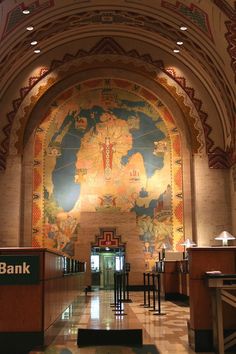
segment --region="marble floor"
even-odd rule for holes
[[[131,292],[130,295],[131,302],[124,304],[124,310],[121,315],[116,315],[114,309],[111,305],[114,300],[112,291],[97,290],[89,293],[81,297],[64,312],[62,320],[66,323],[54,340],[48,347],[35,349],[29,353],[32,354],[127,354],[131,353],[142,354],[190,354],[195,352],[191,350],[188,344],[187,327],[187,321],[189,317],[189,307],[182,303],[175,303],[168,301],[161,301],[161,315],[155,315],[156,312],[142,306],[143,300],[143,292]],[[80,347],[77,343],[77,338],[78,328],[103,329],[142,329],[143,335],[143,347],[106,346],[92,346]]]

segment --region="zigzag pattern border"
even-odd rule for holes
[[[3,129],[6,138],[2,142],[0,148],[0,170],[4,170],[6,167],[6,160],[10,142],[10,134],[13,121],[20,106],[25,97],[35,85],[49,73],[70,61],[79,58],[83,58],[91,55],[100,54],[115,54],[122,55],[140,60],[150,64],[166,73],[168,75],[176,82],[177,82],[191,99],[199,115],[202,122],[205,134],[206,144],[206,150],[210,155],[210,150],[214,144],[209,135],[211,131],[211,127],[206,122],[207,118],[207,114],[201,110],[202,102],[195,97],[195,92],[193,88],[186,86],[186,79],[182,77],[177,77],[173,69],[165,69],[163,61],[159,60],[153,60],[149,54],[140,55],[136,50],[131,50],[127,52],[116,42],[111,37],[105,37],[100,41],[89,51],[80,50],[74,55],[67,53],[63,56],[62,60],[53,60],[49,69],[42,67],[38,76],[29,77],[29,85],[20,89],[20,97],[12,101],[13,110],[7,114],[8,124]],[[219,157],[225,152],[222,149],[222,153]]]
[[[231,58],[231,66],[235,75],[235,83],[236,81],[236,17],[235,15],[235,20],[234,22],[230,21],[228,21],[225,23],[228,30],[228,31],[225,36],[226,39],[229,45],[227,49],[228,52]]]
[[[229,21],[226,21],[225,24],[227,28],[228,32],[224,35],[228,43],[228,47],[227,50],[230,56],[231,60],[231,66],[235,75],[235,83],[236,81],[236,2],[235,5],[235,9],[234,9],[224,0],[214,0],[215,5],[219,7],[222,12],[229,18]]]
[[[195,97],[195,93],[194,89],[186,85],[186,79],[183,77],[176,76],[176,74],[174,70],[173,69],[169,69],[164,71],[169,76],[176,82],[177,82],[186,93],[189,97],[193,103],[198,113],[202,123],[204,129],[206,145],[206,149],[208,152],[212,148],[214,144],[210,137],[209,136],[212,130],[212,129],[207,123],[207,113],[201,110],[202,103],[201,100],[200,100]]]
[[[232,90],[225,80],[221,70],[213,61],[211,57],[206,52],[202,51],[197,42],[193,42],[186,37],[185,40],[187,45],[194,49],[193,51],[200,61],[203,68],[211,73],[211,78],[217,78],[217,82],[215,82],[221,95],[222,100],[225,104],[230,121],[231,126],[234,127],[235,105],[232,95],[230,93]],[[122,11],[112,11],[112,17],[114,21],[120,17],[118,16],[123,16],[124,23],[134,26],[136,24],[141,20],[142,25],[146,30],[157,33],[161,31],[163,36],[166,26],[168,26],[170,33],[170,39],[173,40],[178,32],[166,24],[162,23],[156,21],[150,17],[138,14],[134,12],[123,13]],[[3,72],[8,72],[10,68],[16,61],[15,54],[20,55],[19,50],[25,51],[27,47],[25,39],[24,42],[20,43],[7,54],[2,62],[8,63],[8,67],[5,66],[1,68]],[[94,20],[103,23],[103,17],[104,11],[101,10],[96,16],[91,13],[88,20],[87,15],[90,13],[81,13],[76,17],[79,24],[82,25],[93,23]],[[215,3],[228,18],[233,19],[235,14],[233,9],[227,2],[226,0],[214,0]],[[43,40],[45,32],[49,31],[51,37],[52,36],[51,29],[52,24],[45,26],[43,32],[41,31],[36,35]],[[57,26],[64,25],[65,19],[60,17],[53,26],[54,30]],[[206,66],[203,62],[207,62],[210,67],[210,71]],[[66,18],[70,24],[70,16]],[[236,140],[232,144],[235,149]],[[88,22],[84,21],[87,17]],[[191,55],[192,50],[189,54]]]
[[[204,10],[192,3],[188,4],[188,5],[183,3],[183,2],[178,1],[177,0],[175,4],[171,4],[169,1],[162,0],[162,3],[161,3],[163,7],[175,12],[180,15],[185,19],[186,19],[196,26],[199,29],[214,43],[213,38],[209,22],[208,13],[203,11]],[[205,26],[201,26],[201,23],[204,23]],[[195,12],[197,14],[194,16]]]

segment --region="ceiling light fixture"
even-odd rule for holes
[[[35,53],[37,54],[41,52],[41,50],[39,49],[35,49],[34,52]]]
[[[183,41],[179,40],[175,43],[180,46],[183,45]]]
[[[31,13],[30,12],[28,9],[24,9],[23,11],[22,9],[22,13],[26,15]]]
[[[32,26],[28,26],[25,28],[29,31],[31,31],[35,28]]]
[[[175,53],[179,53],[181,51],[177,48],[174,48],[173,51]]]
[[[32,47],[33,46],[38,44],[39,43],[35,40],[31,42]]]
[[[180,28],[180,30],[185,31],[187,30],[187,26],[183,25],[181,25]]]

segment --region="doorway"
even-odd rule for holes
[[[98,247],[92,247],[91,252],[91,263],[92,283],[92,287],[96,287],[100,289],[109,290],[114,289],[114,272],[123,270],[124,264],[124,259],[125,255],[124,248],[114,248],[104,247],[106,248]]]

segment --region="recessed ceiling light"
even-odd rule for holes
[[[180,30],[185,31],[187,30],[187,26],[183,25],[181,25],[180,28]]]
[[[25,28],[29,31],[31,31],[35,28],[33,26],[29,26]]]
[[[183,45],[183,41],[180,40],[175,43],[180,46]]]
[[[31,12],[27,9],[25,9],[21,12],[26,15],[30,13]]]
[[[173,51],[175,53],[179,53],[181,51],[177,48],[174,48]]]
[[[33,46],[38,44],[39,43],[35,40],[31,42],[31,46],[32,44]]]
[[[34,52],[35,53],[37,54],[41,52],[41,50],[39,49],[35,49]]]

